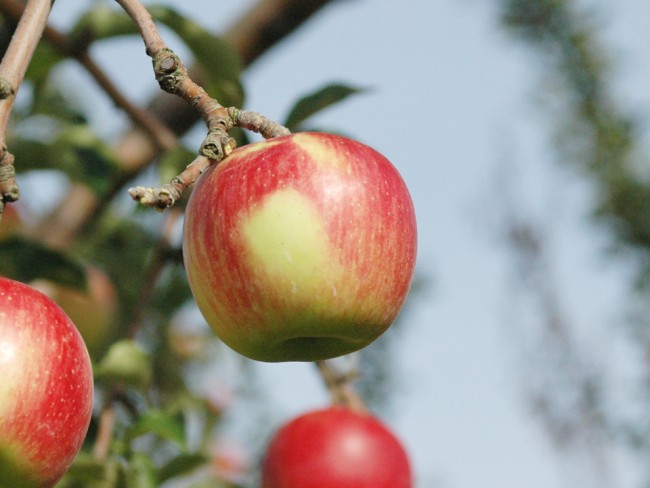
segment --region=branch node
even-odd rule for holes
[[[152,60],[155,77],[163,91],[173,94],[178,93],[183,80],[186,75],[186,71],[179,57],[169,48],[163,48],[160,52],[155,55]]]
[[[0,99],[6,99],[14,95],[15,91],[12,83],[4,77],[0,77]]]
[[[208,134],[202,143],[199,151],[202,156],[215,161],[220,161],[225,157],[231,154],[236,147],[236,142],[234,138],[230,137],[226,131],[221,127],[208,131]]]
[[[130,188],[129,193],[133,199],[146,206],[152,207],[161,211],[173,205],[181,196],[181,191],[175,186],[173,182],[171,182],[157,188],[134,187],[136,188]]]
[[[146,206],[154,208],[160,211],[172,206],[181,198],[183,191],[194,183],[199,177],[214,161],[204,156],[199,156],[191,163],[190,163],[182,173],[175,177],[168,183],[156,188],[135,187],[130,189],[129,193],[133,199]]]
[[[260,134],[266,139],[287,135],[291,133],[289,129],[259,113],[246,110],[239,109],[235,107],[230,107],[227,110],[233,125],[242,128],[247,129]]]
[[[0,199],[4,202],[10,202],[17,201],[21,195],[15,178],[14,155],[7,151],[5,146],[2,150],[2,155],[0,161]]]

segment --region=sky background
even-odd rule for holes
[[[578,324],[578,335],[598,351],[613,380],[625,374],[626,349],[621,339],[612,339],[612,328],[619,320],[628,268],[604,256],[607,238],[603,230],[585,223],[593,192],[574,172],[559,167],[550,148],[552,123],[536,96],[542,72],[538,59],[500,27],[494,2],[483,0],[359,0],[335,2],[248,70],[245,75],[246,107],[281,121],[296,98],[331,82],[343,82],[372,89],[316,117],[313,124],[347,133],[385,154],[401,172],[413,196],[419,227],[418,273],[428,284],[409,307],[403,330],[392,336],[399,386],[385,420],[403,441],[413,460],[418,488],[555,488],[603,485],[603,479],[591,477],[589,464],[555,451],[523,402],[526,362],[519,347],[524,328],[535,324],[535,312],[513,288],[510,261],[498,235],[504,194],[512,194],[518,209],[545,223],[551,234],[552,274],[574,322]],[[599,8],[606,43],[616,57],[616,88],[626,106],[638,110],[648,105],[649,67],[647,6],[643,0],[583,1],[578,3]],[[328,401],[311,364],[257,365],[262,381],[273,385],[271,402],[281,421]],[[157,88],[141,43],[127,40],[96,48],[93,53],[129,96],[138,101],[146,101]],[[255,2],[250,0],[167,1],[219,32]],[[609,452],[608,472],[614,487],[633,487],[636,469],[622,452]],[[59,1],[54,5],[53,24],[65,27],[89,1]],[[118,134],[124,123],[100,97],[96,121],[108,135]],[[190,55],[168,32],[162,31],[171,46],[187,60]],[[187,137],[197,147],[204,133],[200,129]],[[81,86],[87,75],[69,66]]]

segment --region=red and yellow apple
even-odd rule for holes
[[[269,444],[262,462],[261,477],[261,488],[412,488],[411,468],[406,452],[397,438],[375,417],[367,413],[356,412],[344,407],[337,406],[306,413],[294,419],[279,429]]]
[[[16,488],[52,488],[72,463],[84,440],[91,417],[93,397],[93,379],[90,358],[80,335],[71,320],[50,298],[28,286],[6,278],[0,277],[0,401],[0,486]]]
[[[363,348],[380,336],[396,318],[406,298],[412,278],[416,256],[416,225],[413,204],[405,184],[395,167],[377,151],[356,141],[330,134],[301,133],[263,141],[239,148],[219,164],[211,167],[200,177],[188,202],[183,231],[183,254],[190,287],[197,304],[208,324],[225,343],[243,355],[262,361],[310,361],[340,356]]]

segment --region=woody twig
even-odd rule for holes
[[[207,135],[201,145],[198,156],[181,174],[174,178],[167,184],[157,188],[136,187],[129,190],[130,195],[142,204],[162,210],[174,204],[186,188],[194,183],[205,169],[229,155],[236,148],[236,141],[228,134],[232,128],[238,126],[261,133],[266,138],[289,134],[289,130],[258,113],[232,108],[225,108],[199,85],[193,81],[181,59],[163,41],[150,14],[139,0],[117,0],[137,26],[144,41],[147,53],[152,59],[156,79],[163,90],[181,97],[194,107],[203,119],[207,127]]]
[[[6,143],[8,123],[17,92],[24,78],[27,68],[46,25],[51,8],[51,0],[29,0],[26,5],[13,37],[0,64],[0,217],[6,202],[16,201],[19,197],[19,189],[15,178],[14,159],[13,155],[8,151]]]

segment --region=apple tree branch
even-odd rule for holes
[[[23,80],[29,64],[46,25],[51,8],[52,0],[28,0],[13,37],[0,64],[0,218],[5,203],[16,201],[19,197],[19,189],[15,179],[14,158],[7,148],[6,141],[6,133],[10,116],[19,87]]]
[[[261,133],[266,138],[289,134],[289,130],[257,113],[242,110],[233,107],[225,108],[190,77],[188,70],[178,55],[167,46],[160,35],[150,14],[139,0],[117,0],[138,27],[146,47],[147,54],[152,58],[155,76],[162,90],[168,93],[177,95],[191,105],[202,117],[209,131],[201,145],[198,156],[183,172],[161,187],[157,188],[136,187],[129,191],[130,195],[142,204],[162,210],[174,204],[185,189],[196,181],[203,171],[213,163],[220,161],[235,149],[237,143],[228,133],[234,127],[241,127]]]

